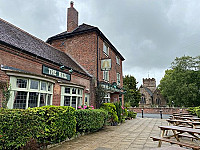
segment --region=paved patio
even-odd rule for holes
[[[138,119],[128,120],[119,126],[109,126],[105,128],[105,129],[98,132],[78,137],[78,138],[71,140],[50,149],[51,150],[147,150],[156,148],[158,146],[158,142],[155,142],[150,139],[150,136],[160,136],[160,130],[157,126],[163,125],[167,125],[167,121],[165,119],[151,118],[136,118]],[[162,143],[162,147],[168,146],[171,144],[166,143]]]

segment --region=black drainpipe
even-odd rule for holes
[[[98,46],[98,42],[99,38],[97,33],[97,87],[99,84],[99,74],[98,76],[99,72],[98,73],[99,66],[99,53]]]

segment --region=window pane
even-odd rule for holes
[[[82,104],[82,97],[78,97],[78,105],[76,106],[81,106]]]
[[[52,92],[52,84],[50,83],[48,83],[48,91]]]
[[[36,92],[30,92],[29,95],[28,107],[33,108],[33,107],[37,107],[38,97],[39,94]]]
[[[76,108],[76,97],[74,95],[72,98],[72,107]]]
[[[47,105],[51,105],[51,96],[52,95],[48,94],[47,103]]]
[[[65,93],[70,94],[70,88],[68,87],[65,88]]]
[[[46,90],[46,82],[41,82],[41,90],[47,91]]]
[[[64,96],[64,106],[70,106],[70,96]]]
[[[23,79],[17,79],[17,82],[16,87],[21,88],[27,88],[27,80]]]
[[[38,89],[38,87],[39,81],[33,80],[31,80],[30,87],[30,89]]]
[[[41,93],[40,96],[40,107],[43,106],[45,106],[46,102],[45,104],[46,98],[46,94],[45,93]]]
[[[72,94],[76,94],[76,88],[72,88]]]
[[[27,92],[22,91],[19,91],[15,92],[15,97],[13,107],[15,109],[25,109],[26,108],[26,104]]]

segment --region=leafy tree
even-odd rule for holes
[[[98,85],[95,89],[96,104],[96,107],[99,108],[103,102],[106,92],[105,88],[104,88],[100,85]]]
[[[183,57],[177,58],[172,63],[171,69],[165,71],[165,75],[160,82],[159,89],[160,87],[161,92],[163,95],[167,100],[169,105],[172,106],[172,105],[177,106],[187,106],[185,107],[194,106],[199,106],[200,104],[200,69],[199,71],[200,65],[199,56],[196,57],[184,56]]]
[[[141,96],[139,92],[139,91],[136,86],[137,84],[136,79],[133,77],[135,76],[127,75],[123,78],[123,85],[126,92],[124,95],[124,99],[125,103],[130,103],[130,104],[132,107],[140,105],[139,104],[139,102],[141,98]]]

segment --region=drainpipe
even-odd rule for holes
[[[99,67],[99,49],[98,44],[99,38],[97,33],[97,87],[99,84],[99,69],[98,71]]]

